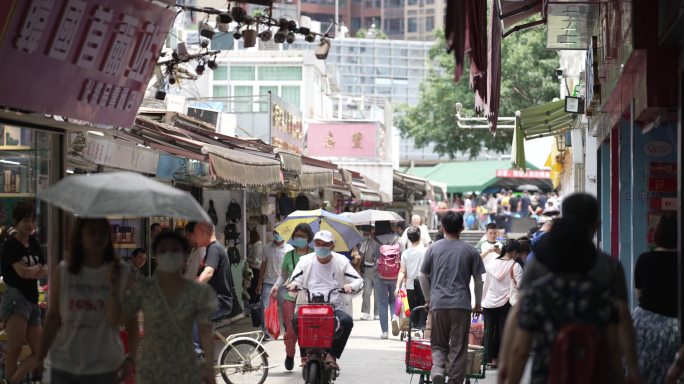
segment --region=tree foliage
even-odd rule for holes
[[[509,151],[512,140],[512,130],[499,129],[494,137],[487,129],[461,129],[457,127],[455,116],[455,103],[460,102],[463,106],[461,114],[473,116],[474,102],[474,93],[469,87],[469,63],[464,64],[464,73],[460,82],[454,83],[455,56],[446,53],[446,44],[443,31],[438,31],[435,43],[428,54],[432,65],[425,80],[420,85],[420,100],[417,106],[399,106],[396,124],[404,136],[413,137],[417,146],[422,147],[434,142],[436,152],[453,158],[460,152],[468,153],[471,158],[477,156],[484,147],[501,153]],[[559,83],[555,73],[558,63],[557,52],[546,49],[546,35],[543,28],[535,28],[514,33],[502,41],[502,65],[500,111],[500,117],[514,116],[515,112],[532,106],[552,101],[559,93]]]

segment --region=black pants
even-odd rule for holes
[[[340,358],[342,353],[344,350],[352,330],[353,326],[353,318],[340,309],[335,309],[334,314],[341,329],[334,339],[330,353],[330,354],[336,358]],[[296,334],[298,334],[298,314],[296,311],[292,321]],[[300,348],[301,356],[305,356],[304,350]]]
[[[251,281],[247,291],[250,296],[249,302],[252,304],[259,303],[261,296],[261,292],[257,292],[256,287],[257,287],[260,273],[260,268],[251,268],[253,273],[253,277]]]
[[[504,306],[497,308],[483,308],[483,311],[485,323],[485,334],[487,353],[489,360],[498,359],[501,341],[503,340],[503,332],[508,313],[511,307],[510,303],[506,303]]]
[[[418,279],[414,279],[414,289],[407,289],[407,295],[409,306],[411,310],[419,306],[424,306],[426,302]],[[424,329],[426,324],[427,316],[427,311],[423,311],[418,315],[418,319],[414,318],[414,322],[417,321],[417,323],[412,324],[412,326],[420,329]]]

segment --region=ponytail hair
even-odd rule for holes
[[[502,257],[508,253],[515,252],[519,252],[521,251],[521,247],[520,242],[514,239],[508,239],[504,244],[501,250],[500,257],[499,255],[498,259],[504,258]]]

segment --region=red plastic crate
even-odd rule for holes
[[[301,348],[316,348],[329,349],[332,345],[334,334],[334,311],[331,305],[303,305],[298,310],[298,343]]]
[[[432,367],[432,357],[430,340],[424,339],[412,339],[406,342],[406,363],[408,367],[426,371],[430,371]]]

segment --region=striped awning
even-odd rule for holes
[[[301,172],[298,177],[300,188],[304,190],[309,190],[319,188],[324,188],[333,186],[333,171],[330,169],[308,165],[302,165]]]
[[[291,152],[284,151],[279,149],[277,155],[281,162],[282,168],[285,171],[290,172],[297,173],[301,172],[302,168],[302,161],[301,156]]]
[[[237,184],[244,186],[270,186],[283,184],[283,180],[280,161],[274,159],[256,155],[242,151],[217,146],[209,144],[205,144],[201,151],[207,154],[213,173],[219,178],[227,182]]]
[[[527,140],[549,136],[553,136],[565,130],[570,129],[575,120],[575,114],[565,112],[565,100],[559,100],[557,101],[533,107],[520,111],[520,117],[517,122],[526,141]]]

